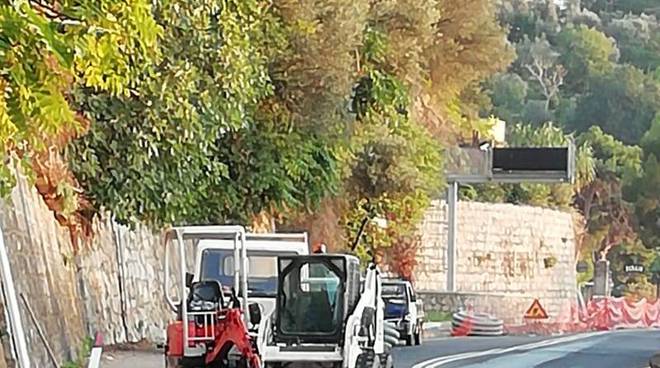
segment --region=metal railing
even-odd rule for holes
[[[304,233],[250,233],[246,234],[246,240],[281,240],[285,241],[288,240],[300,242],[308,243],[308,235],[305,231]]]
[[[188,324],[192,323],[195,328],[191,335],[189,330],[188,341],[191,342],[210,342],[215,340],[216,332],[215,330],[218,319],[218,310],[213,311],[193,312],[188,312]],[[201,327],[202,333],[198,333]]]

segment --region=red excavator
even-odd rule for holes
[[[176,319],[167,326],[167,342],[165,348],[165,363],[167,368],[225,368],[229,367],[246,368],[259,368],[261,364],[254,341],[250,336],[248,325],[258,326],[261,318],[261,311],[258,304],[248,305],[247,296],[247,254],[245,244],[245,229],[240,226],[195,226],[171,228],[165,235],[165,282],[166,300],[176,315]],[[185,270],[190,261],[186,258],[189,248],[194,251],[200,240],[208,239],[234,240],[234,286],[222,285],[217,280],[202,280],[193,282],[194,276]],[[171,290],[177,290],[178,298],[172,298],[170,294]],[[173,245],[177,250],[175,255],[169,253]],[[172,285],[170,281],[178,279],[177,285]],[[177,273],[171,274],[171,268],[177,269]],[[244,299],[239,300],[236,291]]]

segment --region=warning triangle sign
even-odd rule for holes
[[[536,298],[530,307],[525,314],[524,318],[527,319],[548,319],[549,317],[547,313],[540,303],[538,299],[537,300]]]

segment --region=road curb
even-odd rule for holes
[[[424,330],[424,334],[425,338],[431,338],[449,336],[451,329],[451,324],[450,320],[445,322],[429,322],[425,323],[423,328]]]

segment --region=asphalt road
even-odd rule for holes
[[[407,368],[570,368],[639,368],[648,367],[649,358],[660,350],[660,330],[648,331],[634,330],[636,331],[619,331],[541,339],[532,337],[470,338],[463,339],[427,341],[423,347],[399,349],[396,353],[396,368]]]
[[[646,331],[636,330],[556,337],[552,338],[544,337],[509,336],[493,338],[443,338],[424,341],[423,346],[398,348],[394,352],[396,368],[577,368],[648,368],[649,357],[660,351],[660,330]],[[164,368],[162,353],[134,352],[104,353],[102,368]]]

